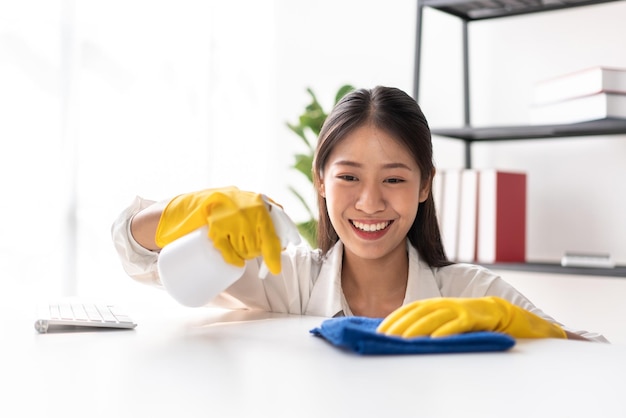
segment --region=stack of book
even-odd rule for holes
[[[615,118],[626,119],[626,69],[599,67],[593,67],[540,82],[534,86],[533,95],[533,105],[530,111],[530,119],[532,125],[544,125],[576,123],[608,118]]]
[[[494,170],[451,169],[438,172],[434,179],[432,191],[445,250],[448,257],[452,261],[488,264],[504,262],[526,262],[526,189],[527,177],[525,173]]]

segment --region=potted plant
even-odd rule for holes
[[[312,100],[305,108],[302,114],[299,116],[297,125],[287,122],[288,128],[298,136],[305,144],[305,152],[295,154],[295,161],[292,167],[304,175],[313,187],[312,167],[315,148],[320,131],[325,120],[328,115],[324,110],[320,104],[311,88],[306,89]],[[307,211],[309,216],[309,220],[296,224],[300,233],[314,249],[317,245],[317,221],[315,213],[310,207],[301,193],[296,190],[293,186],[289,186],[289,190],[297,197]],[[355,88],[347,84],[340,87],[335,96],[334,105],[346,94]]]

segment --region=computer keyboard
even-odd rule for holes
[[[40,333],[44,333],[56,329],[61,330],[76,327],[85,327],[108,328],[130,329],[135,328],[137,324],[124,312],[119,308],[113,305],[98,303],[72,302],[64,302],[62,303],[50,303],[40,309],[39,315],[34,325],[36,330]]]

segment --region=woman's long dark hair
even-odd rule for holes
[[[319,212],[318,235],[318,245],[324,254],[339,240],[338,236],[330,220],[325,200],[320,194],[324,167],[331,152],[337,144],[351,132],[367,123],[372,123],[378,128],[387,132],[404,145],[414,158],[421,171],[422,187],[428,183],[431,187],[434,171],[431,135],[427,121],[416,101],[404,92],[396,88],[378,86],[370,90],[361,89],[350,92],[339,101],[326,119],[320,133],[313,163],[313,173],[317,194]],[[420,257],[432,267],[439,267],[451,264],[445,254],[439,229],[431,190],[427,199],[419,205],[416,218],[407,235],[412,245],[418,250]]]

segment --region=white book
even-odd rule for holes
[[[626,94],[616,94],[601,93],[582,97],[534,107],[530,110],[530,121],[532,125],[566,124],[583,122],[607,118],[613,118],[626,119]]]
[[[475,261],[477,233],[478,185],[478,171],[469,169],[462,171],[461,175],[460,184],[459,223],[458,228],[458,242],[457,261],[471,263]]]
[[[443,194],[440,223],[441,227],[441,234],[444,247],[447,257],[451,260],[457,260],[458,242],[459,208],[461,179],[461,170],[457,169],[449,169],[443,172],[442,180],[443,184]]]
[[[592,95],[600,93],[619,93],[626,94],[626,69],[599,67],[594,67],[541,81],[535,84],[533,91],[533,105],[539,105],[561,101],[579,97]]]
[[[433,178],[432,184],[431,193],[433,197],[437,219],[439,223],[439,229],[441,230],[442,209],[443,205],[443,171],[437,171]]]

